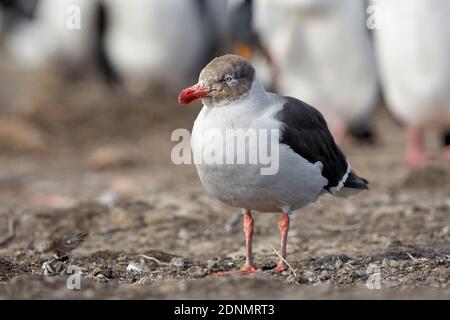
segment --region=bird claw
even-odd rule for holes
[[[241,275],[247,275],[258,272],[260,270],[254,265],[249,265],[251,266],[247,266],[242,269],[239,273]]]

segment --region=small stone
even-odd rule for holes
[[[91,169],[101,171],[99,170],[104,170],[116,168],[129,167],[138,165],[141,161],[140,156],[135,149],[130,148],[126,146],[102,146],[93,151],[87,158],[87,164]]]
[[[141,263],[134,262],[130,262],[127,267],[126,270],[126,271],[134,273],[141,274],[145,271],[145,265],[144,265]]]
[[[190,233],[189,232],[189,231],[184,228],[181,228],[178,232],[177,237],[181,240],[188,240],[192,238]]]
[[[173,258],[170,264],[172,267],[181,268],[185,265],[185,260],[183,258],[179,257],[177,258]]]
[[[195,271],[192,275],[193,278],[202,278],[206,276],[207,274],[207,272],[205,271]]]
[[[48,194],[44,193],[42,194],[37,194],[31,197],[30,201],[36,205],[54,209],[68,209],[74,207],[76,204],[76,200],[71,197],[57,194]]]
[[[218,263],[218,260],[214,259],[211,259],[207,261],[207,265],[208,269],[212,269],[216,267],[217,267]]]
[[[96,275],[96,277],[99,281],[103,282],[107,282],[108,280],[106,276],[104,274],[100,273]]]
[[[371,264],[369,264],[366,269],[366,274],[370,275],[373,274],[380,273],[381,271],[380,267],[377,264],[373,263]]]
[[[395,267],[399,265],[399,262],[395,260],[390,260],[389,263],[391,267]]]
[[[135,194],[139,192],[139,189],[135,182],[131,179],[123,177],[119,178],[115,178],[111,183],[110,190],[115,194],[116,194],[119,199],[124,200],[132,198]]]
[[[0,148],[17,152],[24,152],[41,153],[48,150],[48,146],[42,134],[43,133],[27,122],[17,119],[12,118],[4,119],[0,119]]]
[[[315,274],[313,271],[307,271],[303,273],[303,276],[310,282],[312,282],[314,280]]]
[[[103,205],[110,206],[114,205],[117,203],[118,199],[117,195],[114,192],[110,191],[104,191],[98,198],[98,202]]]
[[[47,261],[48,262],[44,262],[42,266],[42,269],[45,276],[48,276],[54,273],[54,269],[52,268],[51,263]]]
[[[339,259],[337,259],[335,263],[335,268],[339,269],[345,264]]]

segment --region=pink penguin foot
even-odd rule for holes
[[[412,154],[407,156],[406,163],[411,169],[423,167],[431,163],[437,159],[432,154],[418,153],[416,154]]]

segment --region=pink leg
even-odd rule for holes
[[[410,126],[407,131],[407,138],[406,157],[406,161],[408,166],[412,168],[416,168],[425,165],[429,160],[425,154],[424,150],[423,141],[423,132],[422,128],[415,126]]]
[[[254,273],[258,271],[258,269],[253,260],[252,249],[252,244],[254,229],[254,221],[250,210],[246,210],[244,214],[244,220],[243,224],[246,242],[246,263],[244,267],[238,274],[242,275],[246,275]],[[236,274],[233,270],[232,272],[220,272],[213,274],[216,276],[226,276]]]
[[[274,272],[282,272],[286,270],[286,256],[287,240],[290,221],[290,219],[288,213],[284,210],[283,210],[281,219],[278,224],[280,232],[281,238],[281,252],[280,252],[282,259],[280,258],[279,262],[274,270]]]
[[[244,268],[241,272],[241,274],[245,274],[252,273],[257,271],[257,268],[253,261],[252,246],[253,237],[254,229],[254,221],[252,217],[251,213],[249,210],[245,212],[244,217],[244,230],[246,242],[246,251],[247,249],[246,258],[246,264]]]

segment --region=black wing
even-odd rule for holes
[[[286,101],[283,108],[278,114],[277,118],[284,124],[280,142],[289,146],[291,149],[311,163],[322,162],[323,166],[322,175],[329,181],[325,188],[328,192],[332,188],[337,186],[347,172],[348,168],[348,164],[344,155],[335,142],[328,128],[326,121],[320,112],[311,106],[299,100],[289,97],[285,97]]]

